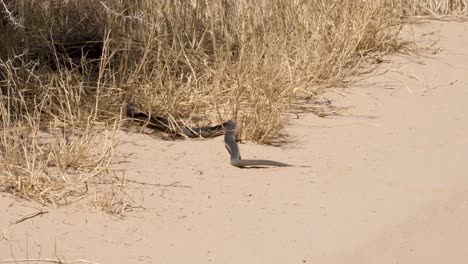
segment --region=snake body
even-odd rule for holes
[[[230,154],[230,165],[241,168],[246,167],[262,167],[266,166],[283,167],[293,166],[292,165],[271,160],[246,159],[246,160],[241,159],[239,147],[236,141],[236,123],[233,121],[228,121],[219,125],[200,127],[190,127],[172,123],[165,117],[149,115],[145,113],[137,111],[134,107],[127,103],[126,110],[127,116],[137,121],[146,123],[145,124],[150,128],[170,134],[181,135],[190,138],[198,138],[202,137],[205,138],[216,137],[224,134],[224,140],[226,148]]]

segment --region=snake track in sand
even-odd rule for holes
[[[224,140],[226,148],[230,154],[230,165],[241,168],[246,167],[272,166],[277,167],[287,167],[292,165],[271,160],[249,159],[241,159],[239,147],[236,141],[236,123],[232,121],[228,121],[220,125],[200,127],[189,127],[172,123],[167,118],[149,115],[145,113],[137,111],[134,107],[127,103],[126,110],[126,115],[134,120],[147,124],[145,125],[150,128],[168,133],[168,134],[181,135],[191,138],[205,138],[216,137],[224,134]]]

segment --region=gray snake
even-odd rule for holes
[[[145,123],[147,127],[170,134],[181,135],[191,138],[199,138],[201,137],[206,138],[219,136],[224,134],[224,140],[226,148],[230,154],[230,165],[241,168],[246,167],[272,166],[277,167],[287,167],[292,165],[271,160],[255,159],[242,159],[240,153],[239,147],[236,141],[236,123],[230,120],[219,125],[200,127],[190,127],[182,125],[174,124],[165,117],[149,115],[145,113],[137,111],[132,105],[127,104],[126,111],[127,116],[137,121]]]

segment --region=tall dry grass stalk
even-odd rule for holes
[[[119,0],[0,0],[2,19],[0,26],[0,107],[2,130],[0,137],[1,160],[0,169],[3,189],[45,203],[60,203],[63,193],[72,178],[83,186],[95,175],[104,175],[116,145],[115,132],[120,126],[122,107],[130,101],[144,111],[199,126],[233,119],[240,125],[242,138],[262,142],[271,142],[279,138],[289,110],[297,98],[313,98],[327,87],[342,85],[350,74],[355,74],[368,62],[365,58],[376,57],[400,49],[399,34],[404,14],[423,14],[427,11],[443,14],[466,14],[466,1],[433,0],[429,1],[377,0],[317,0],[311,1],[291,0],[259,1],[209,0],[164,0],[160,1],[144,0],[127,1]],[[108,137],[95,129],[106,125],[111,127]],[[103,138],[106,143],[97,148],[96,141]],[[113,208],[100,198],[101,207]]]

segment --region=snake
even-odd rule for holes
[[[130,104],[126,104],[126,115],[133,120],[143,123],[149,128],[164,132],[168,134],[183,136],[189,138],[210,138],[224,135],[224,140],[225,146],[230,155],[230,164],[235,167],[241,168],[252,167],[287,167],[294,166],[289,164],[271,160],[259,159],[242,159],[236,137],[236,124],[234,121],[230,120],[218,125],[199,127],[191,127],[172,122],[167,118],[160,116],[151,115],[138,111],[135,107]]]

